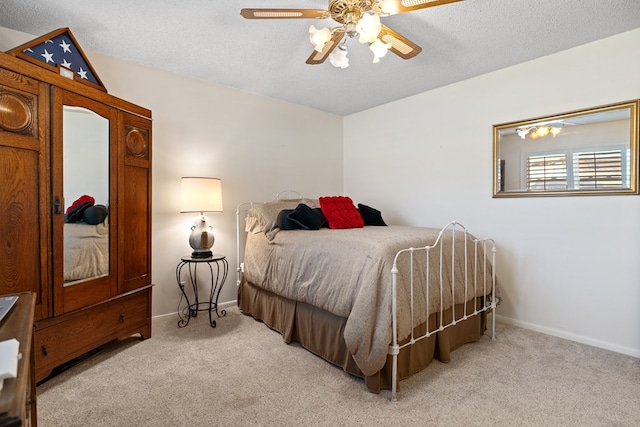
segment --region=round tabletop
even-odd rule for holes
[[[217,254],[210,255],[212,256],[201,258],[195,258],[190,255],[184,256],[180,258],[184,262],[213,262],[220,261],[226,258],[226,256],[225,255]]]

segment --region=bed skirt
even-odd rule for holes
[[[340,367],[346,372],[364,379],[366,387],[372,392],[379,393],[381,389],[390,389],[392,379],[392,358],[388,355],[386,365],[377,373],[371,376],[365,376],[358,367],[348,350],[343,336],[346,319],[308,304],[287,299],[258,287],[242,279],[238,289],[238,307],[243,314],[252,316],[280,333],[286,343],[297,342],[307,350]],[[401,350],[398,357],[398,379],[402,380],[426,368],[434,358],[446,363],[450,361],[450,353],[465,343],[477,341],[481,338],[486,328],[486,311],[469,318]],[[455,311],[457,318],[462,316],[463,306],[458,304]],[[436,315],[433,315],[429,323],[431,330],[436,327]],[[445,321],[451,318],[451,309],[444,313]],[[422,325],[415,328],[419,332],[424,332],[426,326]],[[472,304],[468,304],[467,312],[471,313],[473,309]]]

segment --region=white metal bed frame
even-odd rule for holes
[[[473,298],[473,313],[467,314],[468,297],[470,288],[467,258],[468,232],[466,227],[456,221],[451,221],[441,229],[436,240],[432,245],[416,248],[412,247],[401,250],[396,253],[391,273],[392,279],[392,342],[389,346],[388,354],[392,356],[392,370],[391,401],[397,401],[398,357],[400,350],[414,344],[462,321],[485,312],[492,312],[491,319],[491,340],[496,340],[495,323],[495,310],[497,305],[496,288],[496,247],[494,239],[471,239],[474,249],[473,272],[473,295],[477,295],[478,286],[482,286],[484,295],[489,295],[482,307],[477,307],[477,299]],[[426,315],[421,317],[427,319],[426,332],[419,336],[414,336],[414,330],[412,326],[410,338],[405,344],[400,345],[398,341],[398,318],[397,283],[399,274],[398,261],[401,256],[409,255],[409,273],[411,325],[418,314],[416,312],[414,294],[416,286],[414,271],[414,258],[417,253],[424,253],[424,257],[428,257],[432,251],[439,251],[439,278],[440,306],[438,312],[440,325],[436,330],[429,331],[429,305],[430,267],[429,262],[426,263],[425,305]],[[456,320],[455,311],[455,304],[451,306],[452,314],[452,320],[445,325],[444,321],[443,293],[446,286],[442,273],[443,269],[444,251],[442,236],[448,230],[452,232],[450,290],[455,295],[455,248],[456,242],[455,233],[464,233],[464,301],[463,316]],[[244,228],[241,223],[241,215],[246,212],[257,203],[251,202],[239,205],[236,211],[237,286],[240,285],[244,265],[242,261],[240,233]],[[280,200],[285,193],[289,199],[293,196],[302,198],[301,194],[294,190],[286,190],[277,194],[272,200]],[[491,278],[488,284],[486,273],[488,260],[487,248],[491,253]],[[483,262],[483,284],[477,284],[479,262]],[[482,257],[478,254],[482,247]]]
[[[441,229],[435,242],[429,246],[403,249],[397,252],[394,258],[394,263],[391,271],[392,277],[392,340],[388,354],[392,356],[392,378],[391,401],[397,401],[397,360],[400,350],[471,317],[493,310],[491,318],[491,339],[496,340],[495,327],[495,309],[497,305],[495,271],[496,247],[493,239],[473,239],[474,250],[473,271],[473,295],[477,295],[478,285],[477,281],[479,264],[479,247],[482,246],[483,281],[481,285],[483,289],[482,295],[490,295],[489,299],[485,301],[482,307],[477,307],[477,299],[473,298],[474,311],[467,315],[467,309],[469,290],[469,276],[467,259],[468,231],[463,225],[455,221],[452,221]],[[424,256],[428,259],[432,250],[439,251],[439,281],[440,307],[436,313],[439,317],[439,328],[429,331],[429,316],[430,263],[426,262],[425,308],[426,312],[426,332],[419,336],[414,336],[414,328],[411,328],[410,340],[399,346],[397,332],[398,328],[397,321],[398,308],[397,299],[398,258],[407,253],[409,257],[409,276],[411,324],[414,324],[415,309],[414,298],[415,279],[414,272],[414,258],[417,253],[424,252]],[[442,243],[442,236],[449,229],[452,233],[450,290],[455,296],[455,248],[456,244],[455,233],[461,231],[464,235],[464,291],[463,316],[456,321],[455,304],[451,305],[452,319],[449,323],[444,324],[443,291],[445,287],[443,276],[444,247]],[[487,249],[490,245],[492,270],[490,283],[487,285]],[[490,294],[486,293],[489,285]]]

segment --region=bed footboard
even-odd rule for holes
[[[391,272],[392,276],[392,340],[388,354],[392,356],[392,370],[391,401],[397,401],[398,369],[398,355],[401,349],[431,336],[468,318],[486,312],[493,311],[491,318],[491,339],[495,341],[495,309],[497,304],[496,291],[495,265],[496,253],[495,242],[491,239],[468,239],[468,230],[455,220],[441,229],[434,244],[429,246],[403,249],[396,254]],[[438,323],[431,329],[427,319],[426,333],[416,336],[412,327],[410,338],[403,344],[399,345],[398,328],[398,280],[400,272],[399,261],[400,257],[408,257],[408,270],[404,272],[410,291],[410,307],[402,307],[403,311],[409,308],[412,322],[414,318],[429,318],[433,313]],[[456,316],[454,303],[451,320],[447,320],[444,315],[446,309],[444,305],[445,297],[444,292],[450,292],[452,301],[456,294],[456,274],[463,274],[464,292],[463,312]],[[430,271],[433,267],[430,262],[426,262],[426,270],[424,276],[414,274],[415,258],[418,254],[422,254],[429,260],[433,253],[436,257],[435,272]],[[435,313],[430,307],[430,291],[434,287],[439,290],[439,301]],[[423,295],[418,295],[417,298],[424,298],[424,304],[419,304],[427,313],[418,313],[415,292],[418,288],[426,290]],[[445,246],[443,242],[443,234],[451,232],[451,254],[445,257]],[[464,260],[456,266],[456,256],[455,245],[464,244]],[[480,292],[483,297],[481,307],[477,304],[475,296]],[[421,280],[417,276],[423,277],[427,283],[419,287],[416,280]],[[448,268],[451,274],[446,279],[442,272]],[[464,239],[456,240],[456,233],[463,233]],[[469,241],[473,245],[471,252],[467,246]],[[433,272],[437,278],[433,284]],[[492,253],[489,261],[488,250]],[[462,272],[458,265],[463,264]],[[473,306],[466,307],[468,303]],[[468,272],[470,266],[472,271]]]

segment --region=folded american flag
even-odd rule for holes
[[[79,78],[87,80],[97,85],[102,86],[94,75],[90,67],[87,63],[81,51],[75,44],[73,38],[69,36],[68,30],[41,43],[25,49],[21,52],[25,55],[40,61],[55,68],[59,65],[75,72]]]

